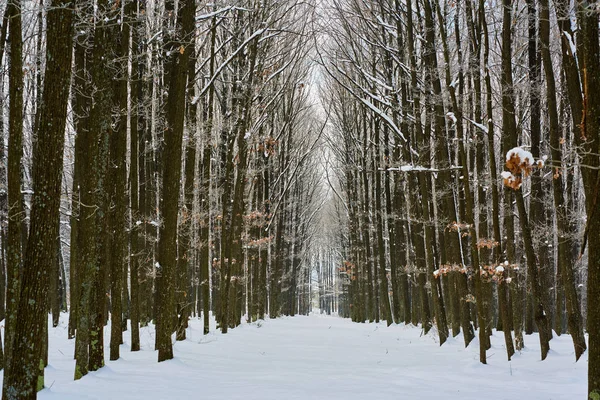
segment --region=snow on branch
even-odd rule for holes
[[[214,74],[206,85],[205,85],[197,96],[199,98],[201,98],[211,86],[215,80],[220,74],[223,69],[237,56],[239,52],[243,50],[250,42],[261,35],[268,29],[263,28],[256,31],[250,36],[229,56],[216,70]]]
[[[227,13],[228,11],[235,10],[246,11],[250,11],[250,10],[238,7],[231,6],[227,6],[207,14],[200,15],[195,18],[196,22],[200,22],[204,20],[210,19],[217,16],[221,14]]]
[[[319,53],[321,64],[324,68],[325,72],[341,86],[345,89],[356,99],[384,120],[388,125],[406,144],[407,140],[401,130],[387,114],[362,96],[358,95],[354,90],[340,80],[330,69],[324,61],[321,54]],[[340,69],[338,65],[332,62],[331,65],[343,76],[347,78],[355,84],[356,84],[345,72]],[[365,91],[364,88],[360,88],[368,95],[370,95],[369,91]]]
[[[484,125],[472,120],[468,118],[464,118],[476,127],[485,133],[489,133],[488,127],[487,127]]]
[[[542,159],[535,161],[532,153],[520,147],[515,147],[507,152],[505,165],[508,170],[501,173],[501,177],[503,178],[503,184],[508,187],[517,190],[521,187],[523,177],[530,176],[536,166],[539,170],[544,167],[544,163],[547,157],[545,155]]]
[[[399,167],[393,167],[385,169],[390,172],[426,172],[437,173],[441,171],[457,170],[461,170],[463,166],[452,166],[448,168],[441,169],[435,168],[430,168],[416,165],[406,164],[408,165],[403,165]]]

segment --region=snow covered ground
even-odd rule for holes
[[[316,399],[364,400],[379,399],[544,400],[573,400],[586,398],[587,353],[575,364],[570,336],[564,335],[551,340],[552,350],[546,362],[539,361],[539,343],[536,336],[526,336],[526,349],[507,362],[501,334],[494,334],[492,349],[488,353],[488,366],[478,363],[478,344],[476,340],[465,350],[460,336],[439,347],[435,335],[421,336],[420,328],[401,326],[387,327],[383,324],[356,324],[340,318],[313,315],[264,321],[243,325],[224,335],[213,333],[203,337],[201,321],[192,320],[186,342],[177,342],[174,347],[176,359],[158,364],[157,353],[153,351],[154,330],[145,328],[141,333],[142,352],[129,352],[129,331],[125,336],[125,343],[121,348],[121,360],[107,361],[105,367],[76,382],[72,380],[74,365],[73,356],[74,340],[67,340],[66,317],[58,327],[50,329],[49,366],[46,370],[46,389],[39,394],[40,399],[136,399],[271,400]]]

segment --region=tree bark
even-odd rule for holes
[[[11,364],[5,374],[3,385],[3,397],[7,399],[35,399],[37,391],[43,387],[43,360],[41,360],[41,345],[44,340],[44,329],[47,325],[46,310],[46,299],[48,287],[48,277],[56,246],[56,239],[59,230],[58,217],[60,203],[64,137],[71,70],[73,25],[73,12],[64,1],[52,1],[47,16],[48,21],[45,80],[42,102],[38,110],[40,114],[40,122],[37,133],[38,143],[41,148],[45,149],[34,162],[33,177],[35,182],[31,213],[31,225],[27,249],[24,258],[21,295],[18,302],[18,312],[20,316],[16,323],[13,357],[21,362]]]
[[[16,339],[15,334],[18,312],[21,274],[23,222],[25,217],[21,191],[21,161],[23,153],[23,72],[21,7],[21,0],[11,0],[7,6],[10,10],[9,17],[10,57],[9,82],[9,127],[8,150],[7,185],[8,193],[8,224],[6,242],[6,263],[7,277],[5,339],[5,357],[7,366],[11,365],[13,344]]]
[[[177,261],[177,225],[181,180],[182,150],[185,110],[185,96],[189,58],[191,51],[189,47],[190,39],[194,31],[194,1],[187,0],[179,4],[177,24],[181,30],[181,38],[172,38],[169,47],[171,54],[169,66],[170,71],[169,76],[164,154],[163,184],[160,205],[160,213],[162,220],[160,227],[158,261],[160,268],[160,274],[157,280],[158,303],[156,327],[156,342],[158,350],[158,362],[173,359],[173,352],[171,338],[173,316],[175,315],[174,302],[175,276]]]

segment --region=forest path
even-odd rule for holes
[[[201,321],[192,320],[186,341],[174,344],[175,359],[158,364],[154,349],[154,328],[143,328],[141,334],[142,352],[129,352],[129,331],[125,333],[125,343],[121,348],[121,360],[108,362],[106,366],[76,382],[71,381],[75,363],[72,359],[74,340],[67,340],[66,319],[62,320],[58,328],[50,328],[50,365],[46,371],[46,389],[38,395],[40,399],[120,399],[285,400],[306,399],[347,400],[388,399],[535,400],[566,400],[585,398],[587,354],[575,364],[570,337],[565,335],[552,341],[553,349],[547,361],[539,362],[539,344],[536,337],[526,337],[527,349],[514,357],[510,364],[506,361],[501,334],[495,334],[487,365],[479,364],[476,340],[465,350],[460,336],[439,347],[436,335],[421,336],[421,330],[415,327],[397,326],[387,327],[383,324],[357,324],[341,318],[313,315],[277,319],[242,325],[225,335],[216,332],[203,337]]]

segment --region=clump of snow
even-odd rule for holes
[[[508,179],[512,177],[513,176],[511,172],[507,171],[503,171],[501,174],[501,177],[504,179]]]
[[[523,177],[529,176],[533,171],[534,167],[543,168],[547,157],[542,158],[536,162],[531,152],[528,151],[520,147],[515,147],[507,152],[505,165],[508,171],[503,171],[501,175],[502,176],[504,185],[516,190],[518,190],[521,186]]]
[[[509,161],[514,157],[516,156],[522,161],[520,162],[532,164],[534,159],[534,158],[531,152],[527,151],[520,147],[515,147],[507,152],[506,157],[506,161]]]
[[[448,119],[450,119],[453,123],[454,124],[458,123],[457,122],[457,119],[454,113],[452,112],[448,112],[446,115]]]
[[[396,167],[388,168],[388,171],[413,172],[411,171],[428,171],[432,172],[433,171],[438,171],[421,166],[417,166],[408,164],[407,165],[403,165],[399,167]]]
[[[522,180],[519,176],[514,176],[511,172],[507,171],[502,171],[501,176],[503,179],[504,185],[512,188],[516,190],[520,188],[522,184]]]

